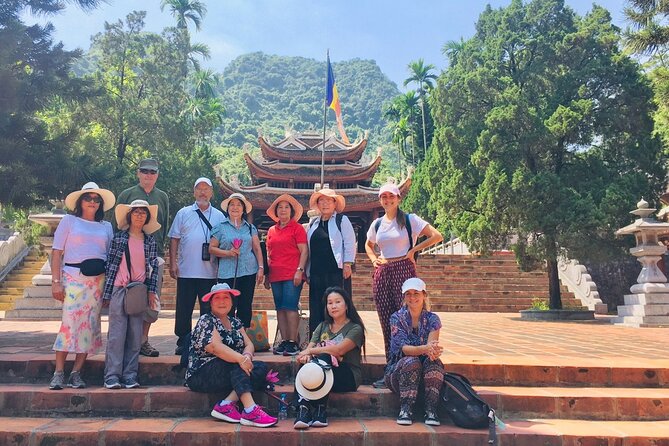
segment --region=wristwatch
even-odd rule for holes
[[[304,272],[304,268],[300,267],[297,267],[297,271]]]

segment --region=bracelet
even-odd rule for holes
[[[61,283],[61,280],[59,279],[52,279],[52,284],[57,283]]]
[[[250,359],[253,359],[253,354],[249,352],[243,352],[242,355],[246,356]]]
[[[258,268],[260,269],[264,269],[264,266],[259,265]]]
[[[297,269],[297,271],[302,272],[304,272],[304,268],[298,266]]]

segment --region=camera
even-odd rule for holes
[[[210,261],[210,254],[209,249],[210,243],[206,243],[206,242],[202,244],[202,246],[201,257],[202,261]]]

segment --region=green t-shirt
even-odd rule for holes
[[[138,184],[121,192],[116,199],[116,204],[129,204],[133,201],[138,199],[147,201],[151,205],[158,205],[158,221],[161,225],[161,228],[153,234],[156,241],[158,254],[159,256],[164,257],[165,251],[165,242],[167,238],[167,234],[169,229],[168,225],[169,211],[169,199],[166,193],[158,188],[154,187],[151,192],[147,194]],[[115,218],[111,218],[114,230],[118,230]]]
[[[349,365],[354,376],[356,386],[360,385],[362,380],[361,365],[361,349],[363,342],[363,330],[360,325],[352,321],[343,326],[337,333],[333,333],[329,323],[324,321],[316,328],[311,338],[311,342],[318,345],[320,342],[331,341],[337,345],[347,338],[351,340],[357,346],[345,354],[342,361]]]

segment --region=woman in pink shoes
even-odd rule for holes
[[[257,427],[269,427],[276,424],[277,419],[267,414],[254,400],[251,391],[263,389],[266,382],[267,368],[264,362],[253,360],[254,348],[244,329],[241,321],[237,318],[229,315],[233,305],[232,296],[238,297],[241,292],[230,288],[227,283],[213,285],[211,292],[202,297],[203,302],[211,302],[211,313],[202,315],[192,331],[186,380],[187,387],[196,392],[215,393],[227,393],[226,397],[214,406],[211,415],[215,418],[228,422]],[[242,406],[241,413],[239,409],[240,401]]]

